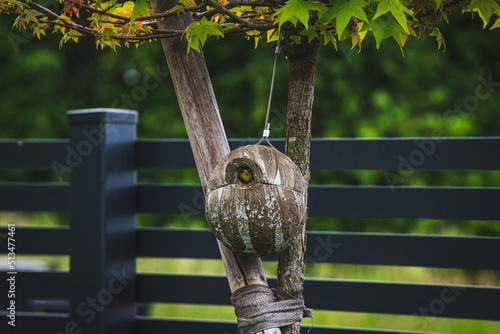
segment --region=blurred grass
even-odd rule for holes
[[[445,318],[420,317],[416,318],[411,316],[345,312],[314,310],[314,319],[305,318],[302,323],[305,326],[324,326],[347,327],[370,328],[379,328],[406,331],[424,331],[437,333],[476,334],[498,334],[500,328],[497,322],[487,321],[466,320]],[[229,320],[234,322],[236,327],[236,318],[232,306],[206,305],[172,304],[152,304],[151,316],[164,318],[167,313],[169,318],[190,318],[194,314],[203,315],[196,319],[213,320]],[[314,333],[314,329],[310,333]]]

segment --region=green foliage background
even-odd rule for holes
[[[440,52],[433,38],[407,40],[404,59],[396,43],[387,41],[378,52],[373,37],[368,36],[362,51],[350,50],[350,43],[340,43],[338,53],[330,46],[323,48],[318,57],[318,71],[313,118],[313,137],[369,137],[430,136],[434,128],[442,128],[448,136],[490,136],[498,134],[499,118],[496,107],[500,98],[497,90],[468,117],[458,117],[451,123],[443,122],[443,113],[455,104],[461,104],[467,96],[474,95],[479,76],[500,81],[500,65],[498,58],[500,31],[483,30],[480,19],[471,20],[470,15],[455,13],[449,26],[445,24],[440,28],[447,42],[447,52]],[[72,109],[94,107],[109,107],[124,94],[130,94],[136,85],[141,85],[148,68],[159,66],[162,71],[168,71],[160,43],[154,42],[136,48],[98,51],[90,39],[84,39],[78,44],[68,43],[59,51],[57,36],[42,41],[11,28],[13,17],[3,16],[0,22],[0,56],[2,60],[1,101],[1,138],[64,138],[67,134],[65,111]],[[261,131],[268,95],[272,67],[274,46],[261,41],[256,50],[252,41],[246,41],[239,36],[228,36],[223,39],[208,41],[204,50],[228,137],[257,137]],[[167,78],[160,87],[148,92],[146,99],[133,106],[140,112],[138,136],[166,138],[184,137],[185,133],[171,82]],[[287,61],[281,56],[278,69],[273,107],[282,113],[286,105]],[[124,76],[135,71],[140,76],[137,82],[124,80]],[[284,136],[283,126],[277,126],[273,134],[276,138]]]
[[[340,43],[338,53],[331,45],[320,50],[317,62],[316,92],[313,115],[313,137],[430,137],[437,128],[447,136],[498,136],[500,132],[500,86],[473,111],[461,115],[456,112],[448,123],[443,117],[446,112],[475,95],[480,77],[500,83],[500,30],[483,30],[480,19],[471,20],[469,14],[451,16],[451,24],[439,27],[447,43],[447,52],[438,51],[435,39],[409,39],[402,55],[398,45],[386,40],[377,52],[373,36],[367,36],[360,53],[348,43]],[[93,40],[82,38],[78,44],[68,43],[59,51],[59,38],[50,37],[42,41],[11,29],[13,18],[2,15],[0,22],[0,139],[47,138],[67,138],[66,111],[83,108],[123,106],[123,94],[130,95],[136,87],[143,86],[143,79],[151,69],[168,70],[160,43],[153,42],[137,48],[97,51]],[[207,41],[204,50],[227,135],[231,138],[256,138],[261,134],[268,96],[275,45],[260,43],[255,50],[253,41],[247,41],[239,36],[228,36],[223,39]],[[310,218],[309,229],[320,230],[489,235],[500,236],[500,226],[497,222]],[[170,79],[165,77],[160,86],[147,92],[147,96],[131,106],[139,111],[138,138],[184,138],[186,134]],[[390,268],[382,272],[336,265],[316,264],[308,267],[308,275],[323,277],[341,277],[391,280],[408,279],[457,283],[499,285],[498,275],[466,272],[414,272],[410,269]],[[404,185],[480,186],[500,186],[500,172],[423,172],[415,172]],[[311,183],[332,184],[386,184],[382,171],[312,171]],[[285,137],[284,124],[288,76],[286,59],[281,54],[278,65],[271,125],[272,137]],[[206,227],[202,216],[191,216],[188,224],[177,216],[141,215],[138,224],[147,227]],[[349,324],[388,327],[407,322],[407,318],[386,317],[385,323],[377,323],[369,316],[365,320],[340,312],[320,313],[318,324],[342,323],[343,319],[354,319]],[[139,174],[139,182],[171,182],[194,183],[199,181],[195,171],[145,172]],[[446,326],[456,333],[498,333],[498,323],[453,321],[434,329],[441,330]],[[0,171],[0,182],[33,181],[56,181],[52,171]],[[41,225],[67,224],[67,215],[38,214],[36,222]],[[202,311],[166,305],[167,313],[182,316]],[[139,263],[139,269],[164,271],[167,265],[157,264],[153,270],[150,263]],[[220,317],[232,319],[231,309],[210,308],[219,310]],[[184,262],[171,270],[191,271]],[[206,271],[222,272],[218,263],[216,269],[201,267]],[[4,220],[18,217],[3,215]],[[193,266],[201,268],[197,261]]]
[[[471,112],[448,112],[475,96],[480,77],[500,83],[500,30],[483,30],[480,18],[455,12],[451,17],[451,24],[440,27],[447,44],[447,52],[438,51],[434,38],[409,39],[402,55],[398,44],[388,40],[376,51],[374,36],[367,35],[362,50],[352,49],[350,42],[339,43],[337,53],[331,45],[321,49],[317,61],[316,91],[312,124],[313,137],[428,137],[438,131],[446,136],[498,136],[500,132],[500,85]],[[137,48],[97,51],[93,40],[84,37],[78,44],[68,43],[60,50],[57,36],[40,41],[26,33],[11,29],[13,17],[3,16],[0,22],[0,56],[2,63],[0,87],[0,138],[67,138],[66,111],[80,108],[128,106],[139,111],[138,138],[183,138],[186,134],[172,84],[166,73],[168,68],[159,42],[146,43]],[[222,39],[208,39],[204,51],[227,134],[229,138],[257,138],[261,134],[267,103],[275,46],[261,41],[255,49],[253,41],[233,34]],[[497,223],[422,222],[362,220],[311,220],[309,226],[314,229],[364,230],[386,232],[407,232],[417,230],[431,232],[459,225],[459,230],[452,233],[498,234]],[[418,171],[404,181],[406,185],[479,186],[500,186],[499,172],[432,172]],[[278,65],[271,120],[272,137],[284,137],[288,76],[287,60],[281,54]],[[387,184],[383,171],[312,171],[310,183],[333,184]],[[175,171],[169,174],[162,172],[144,172],[138,176],[141,182],[199,182],[195,171]],[[55,180],[54,172],[3,171],[0,178],[5,181]],[[163,72],[160,85],[142,95],[139,91],[145,92],[143,80],[152,72]],[[147,217],[142,220],[146,226],[170,225],[161,217]],[[481,93],[489,92],[483,87]]]

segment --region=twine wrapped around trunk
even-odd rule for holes
[[[264,285],[256,284],[252,284],[241,288],[235,291],[231,297],[231,301],[235,308],[235,313],[237,317],[239,330],[241,334],[253,334],[266,329],[283,327],[289,325],[297,323],[302,321],[303,317],[313,317],[312,310],[305,307],[302,293],[291,294],[280,290],[270,288]]]

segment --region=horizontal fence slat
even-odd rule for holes
[[[68,152],[66,148],[69,144],[69,140],[65,139],[59,140],[4,140],[0,141],[0,155],[8,158],[4,159],[0,159],[0,169],[52,169],[54,162],[58,163],[62,165],[67,165],[66,158]],[[56,164],[57,168],[61,168],[61,166]]]
[[[415,315],[500,321],[500,306],[497,301],[500,297],[500,288],[490,287],[455,286],[364,281],[330,280],[309,279],[305,281],[304,296],[307,306],[314,309],[407,315]],[[228,305],[230,295],[227,280],[224,276],[165,275],[153,274],[139,274],[137,278],[138,302],[145,303],[153,302],[164,303],[193,303],[219,305]],[[268,279],[272,287],[276,285],[276,279]],[[425,309],[426,314],[420,314]]]
[[[495,208],[500,198],[500,188],[467,188],[457,187],[453,188],[437,187],[432,188],[410,187],[397,187],[393,193],[389,187],[339,186],[309,186],[309,207],[311,216],[397,218],[459,219],[490,220],[500,219],[500,211]],[[138,200],[137,211],[143,213],[183,214],[183,219],[188,223],[190,215],[204,213],[204,197],[200,186],[172,185],[145,185],[137,185]],[[65,185],[41,183],[43,184],[0,184],[0,211],[39,211],[62,212],[67,211],[69,186]]]
[[[35,211],[54,212],[64,212],[69,210],[69,186],[66,184],[44,183],[31,183],[7,184],[0,184],[0,211],[18,211],[31,212]]]
[[[497,302],[500,297],[500,287],[487,287],[432,285],[363,281],[306,279],[304,294],[307,306],[315,309],[357,312],[431,316],[500,321],[500,306]],[[137,274],[137,303],[183,303],[217,305],[230,305],[230,294],[226,276]],[[17,274],[16,285],[24,288],[17,290],[16,298],[47,299],[65,299],[68,294],[68,273],[38,273],[26,272]],[[2,283],[1,287],[8,291],[6,286],[6,273],[1,274]],[[268,279],[272,287],[276,285],[276,279]]]
[[[16,227],[16,254],[47,255],[69,255],[69,228],[65,227],[49,228],[23,227]],[[0,241],[7,236],[7,228],[3,226],[0,230]],[[5,254],[9,251],[4,247],[0,249],[0,254]]]
[[[194,159],[188,139],[157,139],[153,140],[137,140],[136,146],[137,158],[137,168],[142,169],[192,169],[196,168]],[[232,150],[245,145],[254,144],[259,140],[249,139],[229,139],[230,150]],[[270,141],[278,150],[283,151],[284,147],[284,139],[272,140]]]
[[[204,214],[205,199],[201,185],[168,185],[146,184],[140,184],[136,186],[136,212],[141,213],[181,214],[183,215],[182,218],[186,223],[189,223],[189,217],[193,214]]]
[[[500,287],[451,286],[432,284],[418,284],[338,280],[334,281],[312,279],[305,283],[304,296],[312,308],[346,311],[423,316],[432,316],[450,318],[457,318],[500,321],[500,305],[496,302],[500,296]]]
[[[190,319],[183,320],[181,319],[157,319],[146,317],[136,317],[137,330],[137,334],[167,333],[186,334],[198,333],[215,334],[233,333],[238,334],[236,322],[220,321],[206,321]]]
[[[165,333],[173,332],[179,334],[205,333],[210,334],[238,334],[237,326],[237,322],[221,321],[195,320],[187,319],[158,319],[146,317],[136,317],[137,327],[137,334]],[[319,326],[315,325],[313,328],[314,334],[328,334],[332,333],[339,334],[426,334],[419,332],[367,329],[339,327],[333,327]],[[302,324],[301,329],[305,332],[309,331],[310,326]],[[304,320],[305,323],[310,320]]]
[[[195,162],[189,142],[187,139],[172,139],[156,140],[136,140],[136,150],[137,168],[141,169],[191,169],[195,168]]]
[[[187,230],[159,229],[138,229],[136,232],[137,257],[160,257],[183,258],[214,259],[220,259],[221,257],[216,241],[216,238],[210,230]]]
[[[201,304],[224,305],[230,305],[230,292],[226,276],[200,275],[148,274],[138,274],[136,279],[137,299],[137,303],[180,303]]]
[[[2,311],[0,315],[2,319],[0,323],[0,332],[3,333],[27,334],[44,333],[42,334],[51,333],[55,334],[61,333],[65,333],[65,325],[69,322],[69,318],[67,314],[28,314],[21,312],[16,312],[16,316],[15,327],[8,325],[8,319]]]
[[[491,220],[500,219],[500,212],[497,208],[500,198],[500,188],[435,187],[398,187],[394,188],[381,186],[309,186],[309,216],[354,217],[377,218],[419,218],[436,219]],[[183,214],[182,219],[188,224],[191,214],[204,214],[204,198],[201,186],[197,185],[160,185],[142,184],[137,186],[137,211],[143,213]]]
[[[490,237],[447,236],[427,235],[390,234],[309,232],[307,242],[307,249],[304,261],[313,263],[318,262],[325,262],[349,264],[424,267],[459,269],[471,269],[500,270],[500,238]]]
[[[320,139],[312,140],[311,147],[311,169],[349,169],[398,170],[402,164],[409,163],[413,169],[424,170],[500,170],[500,137],[450,138],[440,138],[424,137],[422,138],[392,138]]]
[[[380,186],[310,186],[308,204],[311,216],[352,217],[381,218],[415,218],[438,219],[481,220],[493,220],[500,219],[500,211],[497,207],[500,200],[500,188],[440,187],[397,187],[393,188]]]
[[[480,237],[405,235],[401,234],[336,233],[327,232],[308,232],[307,250],[305,254],[305,261],[311,263],[332,263],[378,265],[473,269],[500,270],[500,238]],[[214,236],[210,230],[139,229],[137,235],[138,257],[158,257],[220,259],[220,254]],[[277,260],[277,256],[264,257],[263,260]]]
[[[496,170],[500,169],[500,138],[496,137],[458,138],[441,138],[439,143],[432,138],[369,138],[313,139],[311,145],[311,169],[382,169],[394,170],[399,169],[404,161],[409,162],[413,168],[426,170]],[[68,140],[0,140],[0,154],[10,158],[0,160],[0,168],[53,168],[54,161],[66,166]],[[158,139],[154,140],[137,140],[138,168],[153,169],[190,169],[195,168],[193,156],[187,139]],[[229,139],[231,149],[248,144],[255,144],[257,139]],[[270,142],[282,152],[285,144],[283,139],[275,139]]]
[[[311,263],[333,263],[446,268],[500,270],[500,260],[496,254],[500,254],[500,238],[486,237],[440,236],[388,234],[317,232],[308,232],[308,244],[305,261]],[[136,233],[137,237],[137,257],[146,257],[220,259],[220,254],[213,233],[209,230],[149,229],[138,229]],[[67,255],[69,251],[68,237],[69,228],[25,228],[17,228],[16,250],[18,254],[53,255]],[[277,260],[277,256],[264,257],[263,260]],[[4,254],[8,251],[3,248],[0,252]]]
[[[311,143],[311,169],[338,169],[396,170],[407,168],[408,165],[417,170],[500,170],[500,137],[452,138],[424,138],[371,138],[313,139]],[[137,145],[138,151],[138,167],[155,169],[168,168],[195,168],[192,153],[187,139],[173,140],[139,140]],[[229,139],[231,149],[248,144],[255,144],[257,139]],[[284,139],[275,139],[270,142],[281,152],[284,148]]]

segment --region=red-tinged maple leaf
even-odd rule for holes
[[[422,1],[418,1],[414,0],[409,6],[414,8],[414,15],[420,12],[426,13],[425,4],[426,3]]]
[[[13,26],[19,28],[17,29],[21,30],[21,28],[26,29],[26,21],[22,16],[18,16],[15,21],[13,25]]]
[[[426,17],[426,21],[433,27],[437,26],[437,25],[441,20],[441,16],[436,16],[438,15],[434,14]]]
[[[73,4],[69,2],[65,2],[63,11],[65,15],[67,15],[70,17],[72,17],[74,13],[78,19],[79,17],[79,10],[77,7],[73,6]]]
[[[419,22],[415,25],[419,28],[419,33],[418,38],[421,38],[419,37],[424,36],[425,39],[425,25],[423,23]]]
[[[217,14],[215,14],[212,18],[213,21],[218,22],[222,21],[224,17],[224,15],[219,13]]]

